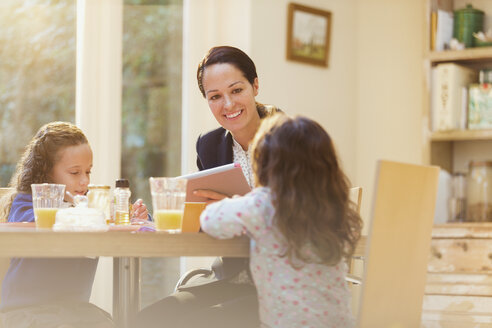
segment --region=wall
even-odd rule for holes
[[[355,146],[356,158],[356,182],[364,188],[362,203],[362,216],[367,219],[370,215],[373,185],[377,159],[385,159],[420,164],[423,160],[423,123],[422,119],[423,91],[423,77],[424,10],[423,1],[385,0],[359,0],[357,4],[356,17],[357,50],[356,95],[357,102],[356,119],[352,124],[359,133]]]
[[[331,11],[333,19],[331,29],[329,68],[324,68],[286,60],[287,7],[290,1],[284,0],[252,0],[252,36],[251,55],[257,65],[260,83],[260,92],[257,99],[262,102],[275,104],[288,113],[304,115],[317,120],[331,135],[336,145],[344,167],[352,182],[356,184],[355,177],[356,152],[354,147],[358,132],[354,127],[356,107],[356,91],[354,78],[357,70],[356,53],[356,24],[354,24],[354,16],[356,1],[324,1],[316,0],[296,1],[296,3]]]

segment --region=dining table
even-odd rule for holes
[[[138,226],[110,226],[108,231],[54,231],[50,229],[36,229],[33,222],[19,222],[15,223],[0,223],[0,257],[6,258],[17,257],[48,258],[60,258],[95,257],[104,256],[113,258],[113,318],[116,328],[128,328],[140,308],[140,259],[155,257],[213,256],[236,257],[249,257],[250,239],[246,236],[218,240],[202,232],[190,233],[192,232],[172,234],[158,231],[140,231],[145,230]],[[357,245],[355,254],[364,254],[365,242],[364,236]]]
[[[113,319],[116,327],[121,328],[130,327],[130,323],[140,308],[140,259],[144,257],[218,256],[235,257],[248,257],[250,241],[248,237],[244,236],[223,240],[213,238],[204,233],[181,233],[173,234],[156,231],[140,231],[140,226],[110,226],[108,231],[101,232],[81,231],[54,231],[50,229],[37,230],[32,222],[21,222],[17,223],[0,223],[0,257],[64,258],[89,257],[95,257],[104,256],[113,258]]]

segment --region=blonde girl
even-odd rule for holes
[[[0,326],[7,327],[57,327],[63,324],[79,327],[112,327],[112,320],[106,312],[89,303],[90,294],[98,261],[98,259],[82,258],[50,259],[12,258],[10,266],[2,285]],[[87,193],[92,166],[92,152],[87,139],[83,132],[73,124],[62,122],[52,122],[41,127],[28,145],[18,164],[9,186],[13,189],[11,193],[3,197],[0,206],[0,217],[9,222],[34,222],[31,189],[31,183],[49,183],[66,184],[66,190],[73,195],[83,195]],[[147,218],[147,208],[137,200],[137,217]]]

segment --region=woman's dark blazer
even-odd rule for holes
[[[199,137],[196,144],[197,158],[197,166],[199,170],[209,169],[215,167],[232,163],[233,159],[233,143],[232,136],[230,132],[221,127],[206,134]]]
[[[197,156],[197,165],[199,170],[208,169],[223,165],[229,164],[233,162],[233,145],[232,136],[230,132],[221,127],[206,134],[199,137],[196,144]],[[217,279],[225,279],[233,277],[240,273],[241,271],[249,269],[249,260],[244,258],[217,258],[212,265],[213,270]]]
[[[233,142],[231,133],[223,128],[220,127],[199,137],[196,144],[197,158],[197,165],[199,170],[208,169],[223,165],[229,164],[233,162]],[[249,271],[249,259],[245,258],[219,258],[211,265],[217,279],[227,279],[235,276],[245,269]],[[276,112],[280,112],[280,110],[274,106],[257,103],[256,107],[260,117],[261,118],[267,117]]]

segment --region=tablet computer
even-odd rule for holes
[[[238,163],[233,163],[185,175],[178,177],[188,179],[187,183],[186,202],[202,202],[207,200],[206,198],[197,196],[193,194],[193,190],[202,189],[212,190],[226,195],[230,197],[234,195],[243,195],[251,191],[251,187],[249,186],[241,168]]]

